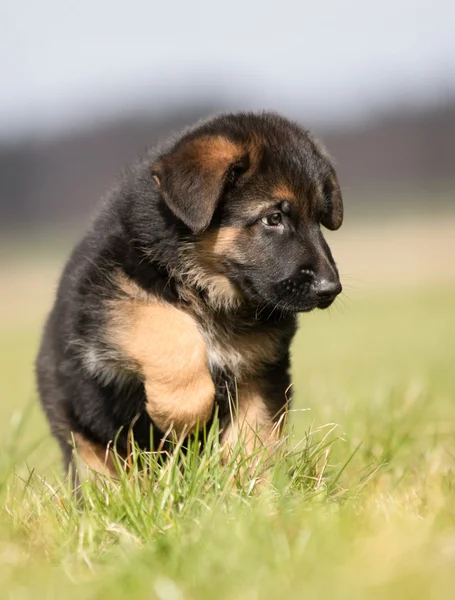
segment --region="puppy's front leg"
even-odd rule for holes
[[[118,314],[117,323],[123,322],[121,326],[116,328],[117,342],[130,360],[136,364],[144,381],[146,396],[146,409],[151,419],[162,432],[174,431],[178,436],[189,434],[198,426],[204,425],[211,417],[214,404],[215,388],[208,367],[206,345],[194,318],[182,310],[172,305],[153,301],[130,300],[121,303],[123,308],[115,307]]]
[[[101,445],[90,441],[81,434],[75,433],[74,438],[75,447],[73,453],[72,461],[76,472],[74,475],[76,481],[90,477],[92,472],[96,472],[116,478],[118,475],[117,469],[109,446],[104,447]]]
[[[283,402],[277,407],[275,403],[271,403],[266,385],[262,382],[249,381],[238,385],[237,396],[230,421],[223,431],[222,441],[229,454],[240,440],[242,447],[242,453],[245,458],[252,455],[261,448],[273,449],[280,437],[283,410],[285,406],[285,399],[283,393]]]

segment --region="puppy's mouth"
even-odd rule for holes
[[[281,290],[274,289],[263,291],[258,288],[251,279],[245,278],[242,282],[242,287],[246,296],[255,304],[259,306],[265,313],[277,311],[290,313],[305,312],[309,312],[317,308],[322,309],[326,309],[330,307],[336,299],[336,294],[332,297],[321,299],[311,290],[309,286],[305,289],[301,289],[292,293],[287,293],[283,294]]]
[[[297,312],[310,312],[315,309],[326,309],[330,307],[336,299],[334,298],[329,300],[319,301],[310,297],[306,298],[296,299],[295,298],[275,300],[275,308],[283,311],[296,313]]]
[[[320,300],[316,308],[322,309],[326,309],[330,307],[334,302],[336,300],[336,296],[332,298],[327,300],[321,301]]]

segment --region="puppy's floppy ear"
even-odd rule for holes
[[[344,213],[342,197],[338,181],[335,174],[326,181],[323,187],[323,193],[326,209],[320,223],[329,230],[336,230],[341,227],[343,220],[343,213]]]
[[[229,172],[232,166],[238,162],[242,155],[241,147],[225,137],[218,135],[203,135],[203,136],[184,138],[168,153],[160,157],[151,169],[152,175],[160,190],[166,203],[176,216],[184,222],[194,234],[201,234],[209,225],[223,190]]]

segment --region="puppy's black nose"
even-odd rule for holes
[[[313,288],[319,300],[323,302],[331,300],[335,298],[342,290],[342,286],[339,280],[332,280],[323,278],[323,279],[316,280],[313,284]]]

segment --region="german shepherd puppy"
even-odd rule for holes
[[[136,442],[145,449],[172,431],[181,437],[210,422],[217,406],[223,440],[228,448],[240,435],[249,453],[258,439],[264,446],[275,443],[278,421],[287,404],[286,392],[289,387],[289,347],[296,330],[296,313],[330,306],[342,289],[334,260],[321,231],[321,225],[331,230],[340,228],[343,218],[343,205],[335,170],[326,152],[308,131],[274,113],[224,114],[198,124],[161,147],[156,148],[125,173],[118,185],[112,190],[82,241],[75,247],[61,278],[55,304],[46,324],[37,363],[39,393],[53,433],[60,444],[66,467],[71,464],[73,439],[83,462],[100,471],[113,471],[108,446],[116,438],[118,451],[126,456],[128,449],[128,433],[132,428]],[[235,419],[231,418],[230,397],[236,401]]]

